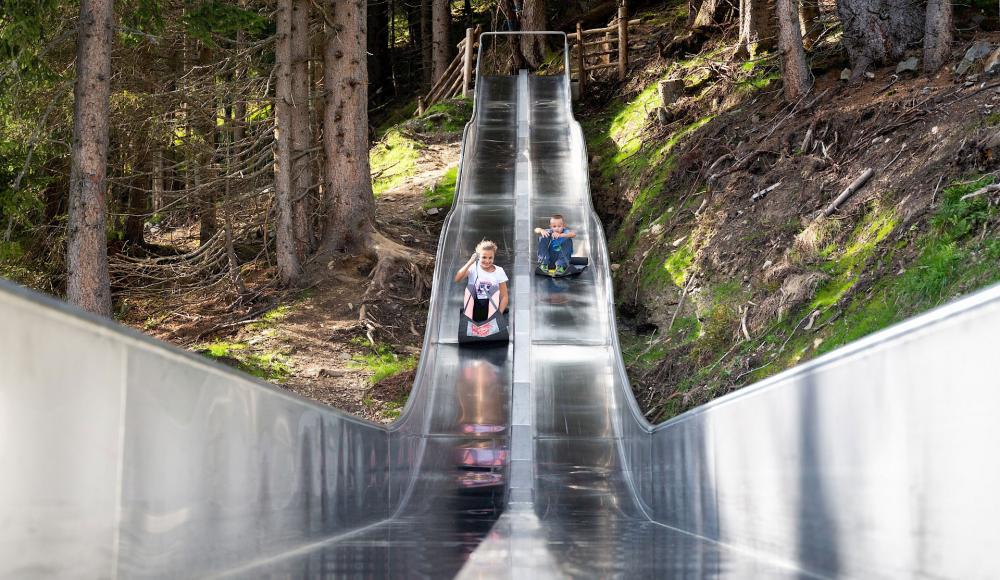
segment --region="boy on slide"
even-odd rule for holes
[[[573,250],[573,239],[577,234],[566,227],[564,217],[559,214],[554,214],[549,221],[549,229],[535,228],[534,233],[539,235],[537,258],[539,267],[553,273],[557,276],[564,274],[569,266]]]

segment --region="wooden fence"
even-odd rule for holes
[[[627,5],[623,2],[619,7],[618,16],[610,26],[586,31],[579,22],[576,33],[568,34],[571,56],[571,78],[577,80],[579,85],[579,94],[583,96],[588,80],[588,72],[617,67],[619,80],[625,79],[629,61],[629,27],[640,23],[639,19],[628,21],[627,16]]]
[[[418,98],[418,104],[417,115],[422,115],[427,108],[438,102],[458,95],[467,96],[472,86],[472,78],[477,56],[478,40],[482,28],[478,26],[474,29],[467,27],[465,38],[457,44],[457,54],[441,76],[426,95]]]
[[[578,22],[576,32],[567,35],[570,48],[571,78],[578,81],[581,96],[586,87],[589,72],[617,67],[619,80],[624,80],[628,66],[630,37],[629,27],[640,23],[639,19],[627,20],[627,4],[621,3],[618,16],[609,27],[586,30]],[[466,29],[466,37],[457,44],[458,52],[443,74],[426,95],[418,97],[417,115],[422,115],[426,109],[438,102],[458,95],[467,96],[471,90],[481,27]]]

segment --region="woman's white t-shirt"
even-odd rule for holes
[[[488,272],[483,270],[477,261],[474,281],[476,290],[476,298],[485,299],[490,297],[494,290],[500,286],[500,284],[507,282],[508,278],[503,268],[494,264],[494,272]]]

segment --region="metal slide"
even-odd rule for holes
[[[532,76],[523,71],[515,76],[478,76],[474,118],[465,130],[456,201],[442,231],[424,348],[414,390],[399,422],[387,428],[348,417],[33,293],[0,284],[0,578],[192,577],[277,578],[354,577],[459,577],[826,578],[1000,578],[1000,460],[1000,374],[992,368],[1000,346],[1000,286],[980,292],[654,427],[645,422],[631,394],[618,347],[606,243],[590,202],[585,141],[571,111],[568,76]],[[483,237],[499,243],[497,261],[511,276],[512,343],[491,348],[459,348],[455,340],[462,287],[450,279]],[[576,233],[576,254],[590,256],[592,266],[578,278],[554,279],[533,276],[532,230],[554,213],[562,213]]]

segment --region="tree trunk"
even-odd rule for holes
[[[524,0],[521,16],[521,31],[542,31],[547,30],[547,25],[544,0]],[[531,68],[538,68],[544,61],[547,51],[546,37],[539,35],[521,36],[521,51]]]
[[[433,16],[433,82],[437,82],[444,73],[450,63],[451,56],[449,31],[450,17],[450,0],[432,0]]]
[[[296,252],[293,213],[291,161],[292,92],[291,67],[292,0],[279,0],[276,15],[277,35],[276,39],[275,122],[275,150],[274,161],[275,197],[277,220],[275,227],[276,239],[276,255],[279,281],[286,286],[291,286],[297,283],[301,275],[301,266]]]
[[[821,26],[819,0],[800,0],[799,5],[799,14],[801,22],[805,48],[811,48],[819,38],[822,31]]]
[[[433,66],[433,45],[432,22],[432,0],[420,0],[420,38],[421,58],[423,78],[424,85],[429,88],[434,84]]]
[[[522,29],[518,18],[518,13],[515,8],[513,0],[499,0],[500,11],[505,18],[505,23],[501,26],[501,30],[506,31],[517,31]]]
[[[687,6],[688,8],[688,12],[686,20],[686,25],[689,29],[693,27],[697,16],[700,11],[702,0],[688,0]]]
[[[310,21],[310,0],[293,0],[292,6],[291,29],[291,152],[292,158],[291,173],[292,183],[291,192],[296,256],[301,260],[310,253],[314,245],[310,218],[312,209],[310,193],[314,185],[314,178],[308,152],[312,143],[310,119],[310,75],[309,71],[310,45],[309,29]]]
[[[422,45],[421,14],[422,0],[403,0],[401,6],[406,17],[408,36],[408,48],[414,52],[420,49]]]
[[[322,129],[326,98],[323,84],[324,72],[323,59],[327,26],[324,22],[322,34],[314,35],[312,48],[311,77],[311,126],[317,128],[311,135],[313,141],[310,146],[320,152],[309,155],[309,162],[316,184],[311,204],[314,210],[310,217],[311,223],[310,229],[313,237],[313,251],[317,249],[323,236],[323,230],[326,219],[325,196],[325,177],[323,176]]]
[[[732,18],[733,14],[731,6],[724,0],[703,0],[700,6],[697,14],[694,20],[693,27],[696,28],[710,27],[727,21]]]
[[[858,81],[871,65],[888,64],[902,57],[907,46],[920,40],[924,33],[924,10],[918,0],[838,0],[837,5],[838,14],[845,30],[843,42],[849,57],[852,69],[852,81]]]
[[[163,148],[158,143],[153,151],[153,169],[151,185],[152,193],[152,201],[153,205],[152,209],[154,213],[159,213],[165,205],[164,192],[165,181],[164,176],[164,161],[163,157],[165,153]]]
[[[192,111],[192,115],[197,119],[196,130],[202,139],[194,170],[199,203],[199,238],[201,244],[205,244],[218,232],[217,207],[219,202],[215,184],[218,173],[217,166],[219,159],[219,131],[217,115],[217,104],[214,98],[207,104],[202,104],[197,111]],[[207,43],[201,43],[199,54],[199,65],[206,68],[212,65],[213,59],[212,51]]]
[[[145,247],[144,232],[145,219],[148,213],[148,197],[147,190],[143,187],[137,187],[136,183],[137,179],[133,176],[129,184],[127,212],[124,228],[124,239],[129,245]]]
[[[109,104],[111,69],[111,50],[113,34],[113,0],[81,0],[77,52],[77,75],[74,91],[74,105],[67,260],[67,297],[70,302],[95,314],[111,316],[111,299],[108,267],[105,206],[107,191],[107,160],[109,125]]]
[[[740,36],[735,55],[746,58],[755,58],[759,53],[773,48],[775,31],[774,20],[771,0],[741,0],[739,17],[740,25]]]
[[[371,184],[368,139],[366,32],[365,0],[327,0],[328,12],[334,14],[335,28],[327,33],[324,57],[324,80],[327,96],[324,117],[324,149],[326,157],[325,180],[328,214],[323,247],[331,251],[360,251],[373,229],[375,207]]]
[[[797,0],[776,0],[776,9],[779,26],[779,51],[781,55],[784,95],[787,101],[794,101],[800,98],[808,92],[810,85],[809,71],[806,64],[802,39],[800,22],[798,16]]]
[[[925,25],[923,69],[929,74],[937,72],[947,59],[951,48],[953,30],[952,5],[950,0],[928,0]]]
[[[391,52],[389,33],[390,13],[389,0],[370,1],[367,19],[367,33],[370,100],[373,106],[384,103],[392,97],[393,90],[391,60],[390,56]]]

